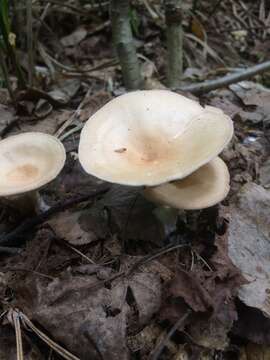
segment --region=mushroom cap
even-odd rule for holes
[[[163,184],[156,187],[150,187],[145,189],[144,192],[145,197],[150,200],[157,203],[170,206],[178,209],[193,210],[206,208],[214,205],[223,200],[227,195],[230,188],[229,184],[230,180],[229,172],[227,166],[221,158],[217,157],[197,170],[186,178],[169,183]]]
[[[137,186],[147,185],[151,186],[186,177],[200,167],[218,155],[230,140],[233,134],[233,125],[231,119],[219,109],[211,107],[204,108],[197,102],[176,93],[166,90],[145,90],[128,93],[112,100],[93,115],[86,123],[82,131],[79,146],[79,159],[85,171],[90,174],[107,181],[121,184]]]
[[[65,149],[62,143],[54,136],[38,132],[28,132],[8,137],[0,142],[0,168],[1,172],[0,183],[0,196],[9,196],[23,193],[37,189],[51,181],[59,174],[65,163],[66,155]]]

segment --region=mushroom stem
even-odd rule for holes
[[[15,210],[20,216],[24,217],[28,217],[39,214],[40,213],[49,209],[49,207],[44,201],[37,190],[35,190],[23,194],[5,197],[1,199],[1,201],[3,205]]]

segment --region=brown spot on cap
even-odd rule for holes
[[[24,165],[18,166],[10,171],[7,175],[7,177],[11,182],[16,183],[23,183],[32,181],[37,177],[39,172],[37,167],[30,164],[26,164]]]

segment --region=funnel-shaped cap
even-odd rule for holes
[[[212,107],[203,108],[200,104],[176,93],[165,90],[134,91],[114,99],[90,117],[82,130],[79,147],[79,159],[86,172],[107,181],[121,184],[138,186],[143,185],[151,186],[186,177],[218,155],[230,140],[233,133],[233,127],[231,119],[220,110]]]
[[[144,191],[144,195],[150,200],[154,202],[179,209],[192,210],[207,208],[216,204],[223,200],[229,192],[230,175],[227,167],[223,160],[217,157],[184,179],[175,181],[170,183],[163,184],[159,186],[146,188]]]
[[[1,172],[0,181],[0,196],[6,196],[20,194],[37,189],[54,179],[59,173],[63,167],[65,162],[66,156],[65,150],[63,144],[56,138],[47,134],[36,132],[29,132],[16,135],[0,141],[0,168]]]

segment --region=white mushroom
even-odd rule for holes
[[[64,166],[66,155],[63,144],[56,138],[47,134],[36,132],[28,132],[9,137],[0,142],[0,167],[1,171],[0,184],[0,196],[6,201],[18,207],[20,212],[31,211],[38,206],[39,197],[37,190],[55,178]]]
[[[154,186],[186,177],[216,157],[223,149],[231,139],[233,132],[232,120],[220,110],[212,107],[203,108],[200,104],[176,93],[165,90],[149,90],[128,93],[112,100],[92,116],[87,122],[82,130],[79,147],[79,159],[86,172],[107,181],[121,184],[137,186]]]
[[[186,178],[169,183],[163,184],[156,187],[149,187],[144,190],[144,194],[146,198],[156,203],[172,207],[177,209],[190,210],[203,209],[215,205],[224,199],[227,195],[229,191],[230,175],[227,167],[223,160],[217,157],[197,170]]]

